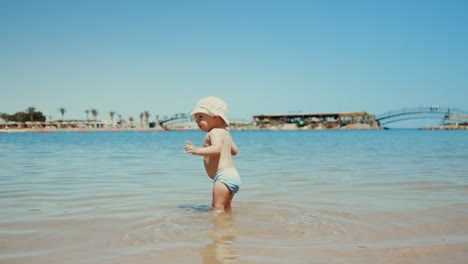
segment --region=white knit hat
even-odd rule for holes
[[[227,117],[228,109],[227,104],[221,99],[217,97],[211,96],[209,96],[198,101],[197,103],[191,112],[192,116],[197,113],[202,113],[207,114],[213,116],[219,116],[225,121],[226,125],[230,126],[229,125],[229,121]]]

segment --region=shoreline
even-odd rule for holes
[[[438,127],[432,126],[428,126],[419,128],[421,130],[468,130],[468,126],[436,126]]]
[[[5,133],[44,133],[67,132],[83,133],[100,132],[112,132],[116,133],[121,132],[150,132],[154,133],[175,131],[179,132],[190,131],[198,131],[198,128],[188,127],[187,128],[179,127],[171,129],[166,129],[159,127],[155,128],[14,128],[0,129],[0,134]],[[306,127],[300,128],[296,126],[293,126],[289,125],[273,126],[268,128],[255,126],[256,125],[238,126],[235,125],[228,128],[232,131],[345,131],[368,130],[383,130],[388,128],[366,126],[368,125],[356,124],[348,125],[341,127],[334,127],[330,128],[324,127],[310,128]],[[415,128],[413,129],[422,130],[468,130],[468,126],[424,126],[426,127]]]
[[[153,132],[166,131],[161,129],[141,129],[131,128],[133,129],[127,128],[75,128],[55,128],[51,129],[47,128],[42,128],[38,129],[32,128],[20,128],[18,129],[0,129],[0,133],[43,133],[66,132],[84,133],[97,132]]]
[[[97,128],[93,127],[70,127],[66,128],[48,127],[39,128],[33,127],[11,128],[0,128],[0,133],[43,133],[66,132],[84,133],[95,132],[151,132],[155,133],[157,132],[180,131],[198,131],[199,128],[190,124],[184,124],[186,123],[169,126],[165,128],[158,126],[152,128],[148,127],[141,127],[137,128],[133,127],[101,127]],[[383,128],[360,123],[350,124],[343,126],[320,124],[316,126],[310,126],[298,127],[296,123],[284,123],[271,126],[264,127],[253,124],[232,124],[229,126],[229,130],[234,131],[330,131],[363,130],[382,130]]]
[[[0,134],[15,133],[79,133],[85,133],[106,132],[110,133],[129,132],[141,132],[145,133],[172,132],[199,131],[199,129],[141,129],[131,129],[126,128],[122,129],[0,129]],[[271,129],[259,128],[230,128],[230,131],[346,131],[369,130],[384,130],[381,128],[368,128],[364,129],[354,128],[330,129],[303,129],[299,128],[295,129],[287,129],[275,128]]]

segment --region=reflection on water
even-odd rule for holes
[[[205,264],[217,264],[232,263],[238,261],[238,255],[237,251],[233,247],[233,243],[236,238],[235,225],[234,221],[235,217],[232,212],[227,212],[225,213],[217,214],[213,214],[213,232],[211,236],[213,240],[211,243],[200,249],[200,253],[203,258]]]
[[[193,209],[194,211],[203,212],[209,211],[212,210],[212,207],[205,205],[181,205],[177,207],[179,208],[186,209]]]

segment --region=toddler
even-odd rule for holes
[[[209,177],[214,180],[213,187],[213,194],[212,207],[215,212],[221,212],[231,210],[231,202],[234,196],[240,188],[241,180],[239,175],[233,163],[232,156],[238,154],[238,147],[234,142],[228,130],[229,122],[227,115],[228,110],[227,105],[222,99],[211,96],[199,100],[191,112],[192,116],[201,130],[208,133],[205,138],[203,147],[197,147],[187,140],[185,148],[186,153],[203,156],[205,169]]]

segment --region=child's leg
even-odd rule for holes
[[[214,210],[217,211],[226,211],[231,209],[231,203],[233,196],[231,193],[230,189],[224,184],[220,182],[216,181],[213,186],[213,200],[212,205]]]

